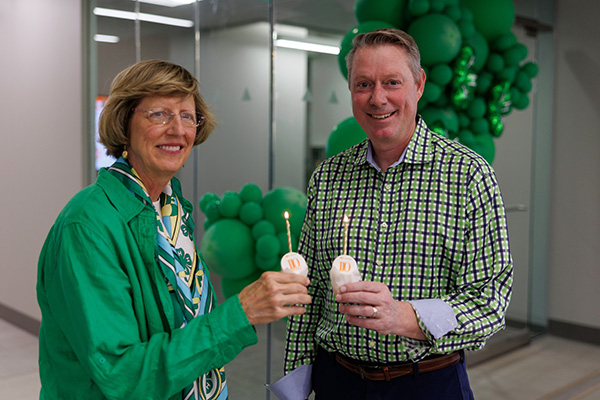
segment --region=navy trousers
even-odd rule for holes
[[[312,383],[315,394],[315,400],[427,400],[470,400],[474,399],[469,383],[465,365],[464,358],[458,363],[436,371],[402,376],[388,381],[372,381],[363,379],[357,374],[350,371],[335,361],[334,357],[320,348],[312,369]]]

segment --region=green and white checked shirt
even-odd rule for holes
[[[318,345],[361,361],[384,363],[412,360],[417,361],[431,354],[451,352],[460,349],[480,349],[489,337],[504,327],[504,317],[510,298],[513,273],[504,206],[500,190],[492,168],[479,155],[462,145],[430,131],[419,117],[416,129],[400,163],[383,172],[368,162],[369,144],[367,140],[323,162],[313,174],[308,187],[308,205],[298,251],[307,260],[311,282],[308,293],[314,296],[304,315],[291,317],[288,322],[285,369],[286,374],[300,365],[313,363]],[[416,306],[417,319],[429,341],[422,341],[395,335],[380,335],[375,331],[349,325],[339,311],[332,292],[329,273],[333,260],[343,252],[343,215],[350,217],[348,236],[348,254],[356,259],[364,280],[385,282],[396,300],[409,301],[435,299],[454,313],[456,326],[441,335],[432,333],[431,320],[439,317],[435,315],[420,315]]]

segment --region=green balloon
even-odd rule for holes
[[[539,68],[537,64],[533,62],[526,62],[521,68],[521,70],[527,74],[530,78],[532,78],[536,77],[539,71]]]
[[[219,210],[221,214],[225,217],[229,218],[233,218],[238,216],[242,203],[242,201],[238,193],[231,191],[227,191],[229,192],[224,193],[219,204]]]
[[[522,94],[521,96],[516,99],[512,101],[512,105],[518,110],[522,110],[528,107],[530,103],[530,99],[529,98],[526,94]]]
[[[470,127],[472,132],[476,135],[481,135],[487,133],[489,133],[489,124],[488,120],[482,117],[475,119],[471,120],[471,123]]]
[[[454,21],[444,14],[428,14],[413,21],[407,31],[414,39],[418,46],[421,54],[421,60],[422,64],[429,66],[441,63],[449,63],[458,55],[462,44],[462,36],[460,30]]]
[[[201,211],[205,213],[207,208],[209,204],[214,203],[220,201],[220,199],[218,195],[214,193],[210,192],[203,195],[199,202],[199,206]]]
[[[441,86],[445,86],[451,81],[453,74],[452,68],[446,64],[439,64],[432,67],[429,73],[429,78],[435,83]]]
[[[217,221],[223,217],[221,213],[220,212],[219,207],[220,201],[216,201],[212,202],[206,206],[205,214],[208,219],[213,221]]]
[[[471,10],[473,14],[473,20],[476,28],[485,38],[489,43],[499,36],[510,31],[515,19],[515,12],[513,0],[462,0],[462,4]]]
[[[205,233],[201,240],[200,249],[207,264],[210,270],[224,278],[233,279],[240,279],[249,276],[256,268],[254,264],[255,246],[251,231],[249,227],[237,219],[222,219],[212,224]]]
[[[334,127],[328,139],[326,150],[326,157],[331,157],[362,141],[368,137],[362,127],[358,123],[354,117],[349,117]]]
[[[257,240],[264,235],[269,235],[269,234],[273,235],[276,233],[275,226],[269,221],[263,219],[257,222],[252,228],[252,235],[255,240]],[[263,213],[264,216],[264,210]]]
[[[440,13],[444,10],[445,6],[445,1],[443,0],[430,0],[430,11],[433,13]]]
[[[499,73],[504,67],[504,60],[501,54],[497,53],[491,53],[488,58],[486,65],[486,70],[487,70],[494,74]]]
[[[475,134],[468,130],[460,131],[459,137],[459,142],[463,144],[476,152],[480,155],[491,165],[493,161],[495,156],[495,145],[492,137],[489,133]]]
[[[300,233],[306,211],[307,203],[307,198],[305,193],[297,189],[289,187],[280,187],[271,191],[264,196],[261,204],[264,214],[264,218],[273,224],[277,232],[286,232],[286,221],[284,217],[284,212],[288,210],[289,216],[289,220],[291,233],[298,237]]]
[[[384,28],[394,28],[395,26],[387,22],[381,21],[369,21],[362,23],[350,30],[342,39],[340,46],[340,51],[337,57],[338,61],[338,65],[342,74],[345,79],[348,79],[348,72],[346,64],[346,57],[352,48],[352,42],[355,36],[356,36],[360,33],[365,33]]]
[[[404,12],[406,0],[356,0],[354,6],[354,12],[359,23],[362,23],[370,21],[384,21],[397,27],[401,27],[404,17]]]
[[[263,258],[271,258],[276,257],[279,253],[280,249],[280,245],[279,241],[275,235],[262,235],[256,242],[256,249],[257,255]]]
[[[422,96],[422,100],[428,103],[436,102],[440,97],[442,93],[442,89],[439,85],[432,81],[426,82]]]
[[[459,117],[453,109],[449,107],[445,108],[427,107],[421,114],[423,119],[429,127],[438,126],[442,126],[445,131],[450,135],[447,136],[452,136],[452,133],[457,133],[459,129]]]
[[[524,44],[518,43],[505,51],[503,55],[504,61],[507,66],[516,67],[520,62],[526,58],[527,54],[527,49]]]
[[[240,196],[243,202],[254,202],[259,203],[262,198],[262,192],[259,186],[255,184],[249,183],[243,186],[240,192]]]
[[[475,58],[474,62],[472,66],[473,71],[478,72],[485,66],[487,59],[489,55],[489,46],[485,38],[479,33],[476,31],[471,37],[466,40],[466,44],[472,48],[474,52]]]
[[[240,220],[249,226],[252,226],[263,218],[263,212],[262,208],[259,203],[253,201],[247,202],[242,205],[240,209],[239,216]]]
[[[472,119],[476,119],[481,118],[485,115],[486,109],[486,104],[483,98],[481,97],[476,97],[469,105],[467,109],[467,115]]]
[[[408,9],[408,10],[412,15],[417,17],[425,14],[429,12],[430,10],[430,1],[428,0],[409,0]]]
[[[263,271],[272,271],[279,270],[280,268],[279,258],[277,257],[264,258],[257,254],[255,258],[255,262],[258,268]]]
[[[264,271],[259,270],[255,270],[250,276],[239,279],[222,278],[221,283],[221,287],[224,297],[227,298],[231,297],[237,294],[242,291],[245,287],[249,285],[255,281],[259,278]]]

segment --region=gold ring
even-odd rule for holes
[[[377,316],[378,311],[376,307],[373,306],[373,313],[371,317],[369,318],[376,318]]]

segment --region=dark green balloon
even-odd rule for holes
[[[209,269],[222,277],[230,279],[240,279],[249,276],[256,268],[254,264],[255,244],[249,227],[237,219],[222,219],[212,224],[205,233],[201,240],[200,249],[207,264]]]
[[[462,44],[462,35],[459,28],[453,20],[444,14],[428,14],[419,18],[412,22],[407,31],[414,39],[418,46],[421,54],[421,60],[422,64],[429,66],[441,63],[449,63],[458,55]]]
[[[451,81],[453,74],[452,68],[447,64],[439,64],[432,67],[428,75],[428,77],[435,83],[441,86],[445,86]]]
[[[445,131],[450,135],[447,136],[452,136],[451,132],[457,133],[459,129],[459,120],[458,116],[454,110],[449,107],[445,108],[427,107],[421,114],[423,119],[430,128],[436,125],[440,126],[441,125]]]
[[[354,117],[349,117],[334,127],[328,139],[326,150],[326,157],[331,157],[362,141],[367,138],[367,136],[363,129],[358,123]]]
[[[491,165],[495,157],[495,145],[492,136],[488,133],[478,134],[474,134],[470,131],[464,130],[459,133],[459,142],[463,144],[471,149],[480,155]]]
[[[472,67],[473,71],[478,72],[485,66],[487,59],[489,55],[489,47],[488,43],[484,37],[479,33],[475,31],[473,35],[470,38],[466,39],[466,44],[472,47],[475,55],[475,59]]]
[[[356,0],[354,6],[354,12],[359,23],[362,23],[370,21],[384,21],[397,27],[401,27],[405,16],[404,11],[406,3],[406,0]]]
[[[490,42],[494,40],[499,36],[510,31],[515,19],[515,12],[513,0],[462,0],[462,4],[470,9],[473,14],[473,19],[476,29]]]

